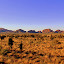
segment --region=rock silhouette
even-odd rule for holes
[[[23,29],[19,29],[14,32],[20,33],[21,32],[25,33],[27,31],[21,30]]]
[[[58,30],[56,30],[55,33],[60,33],[64,31]]]
[[[39,33],[43,33],[41,31],[37,31]]]
[[[28,33],[38,33],[34,30],[29,30]]]
[[[63,29],[62,31],[60,30],[56,30],[54,31],[50,29],[45,29],[41,31],[30,30],[26,31],[21,29],[19,29],[15,31],[9,30],[4,28],[0,28],[0,33],[4,32],[5,33],[64,33]]]
[[[8,30],[3,28],[0,28],[0,33],[3,32],[14,32],[12,30]]]

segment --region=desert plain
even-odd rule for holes
[[[45,34],[39,33],[20,33],[22,34],[16,33],[4,33],[0,34],[0,64],[4,63],[5,64],[64,64],[64,34],[62,33],[49,33]],[[9,44],[9,38],[11,38],[13,42],[12,48]],[[20,44],[22,43],[22,50]],[[3,37],[5,38],[2,38]]]

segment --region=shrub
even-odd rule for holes
[[[0,62],[0,64],[5,64],[5,62]]]
[[[62,38],[63,36],[64,35],[59,35],[58,38]]]
[[[31,37],[36,37],[33,35],[31,35]]]
[[[53,40],[54,38],[51,33],[50,39]]]
[[[8,44],[12,49],[13,42],[14,42],[11,37],[10,39],[9,37],[9,41]]]
[[[47,37],[47,35],[42,36],[45,37]]]
[[[3,49],[2,51],[1,49],[1,54],[5,55],[3,56],[8,55],[6,54],[11,52],[7,49]]]
[[[16,35],[13,37],[17,38],[21,36],[20,35]]]
[[[0,36],[1,40],[2,40],[7,36]]]
[[[0,52],[2,48],[2,47],[0,44]]]
[[[22,45],[23,45],[21,40],[20,48],[22,52]]]

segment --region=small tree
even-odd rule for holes
[[[20,48],[22,53],[22,45],[23,45],[21,40]]]
[[[13,42],[14,42],[11,37],[10,39],[9,37],[9,41],[8,44],[12,49]]]

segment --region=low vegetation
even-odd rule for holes
[[[23,33],[21,34],[17,33],[19,34],[13,33],[15,34],[0,34],[0,64],[64,64],[64,34],[58,33],[54,34],[56,33],[47,34],[37,33],[39,34],[35,33],[37,34],[33,33]]]

